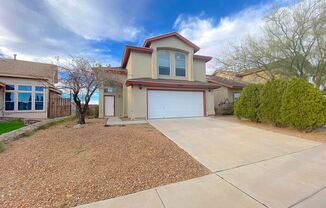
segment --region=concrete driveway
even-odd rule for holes
[[[149,122],[183,149],[213,172],[209,175],[159,187],[128,195],[80,206],[80,208],[164,208],[184,207],[191,208],[267,208],[326,208],[326,145],[314,142],[242,125],[213,118],[188,118],[184,119],[150,120]]]
[[[151,120],[150,123],[178,145],[222,179],[250,197],[267,207],[326,207],[326,145],[311,141],[242,125],[213,118],[188,118],[186,119],[173,119]]]
[[[320,145],[320,143],[307,140],[299,139],[294,137],[242,125],[213,118],[185,118],[183,119],[169,119],[151,120],[148,122],[160,131],[179,146],[204,165],[213,172],[220,171],[249,164],[284,155],[302,151]]]

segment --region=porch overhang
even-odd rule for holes
[[[141,78],[138,78],[134,79],[129,79],[125,82],[126,86],[131,86],[135,85],[153,87],[168,87],[175,88],[194,89],[210,89],[208,90],[216,89],[220,87],[220,85],[215,84],[206,82],[196,81],[181,80],[169,79],[161,79]]]

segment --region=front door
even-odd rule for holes
[[[114,96],[105,96],[105,115],[106,117],[110,116],[114,116]]]

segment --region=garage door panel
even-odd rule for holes
[[[189,117],[202,116],[204,115],[203,108],[203,92],[197,92],[175,91],[148,90],[148,118],[161,118],[184,117]]]

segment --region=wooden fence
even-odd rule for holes
[[[67,116],[71,115],[71,100],[68,98],[67,98],[54,97],[49,99],[49,106],[48,117],[50,118],[54,118]]]

